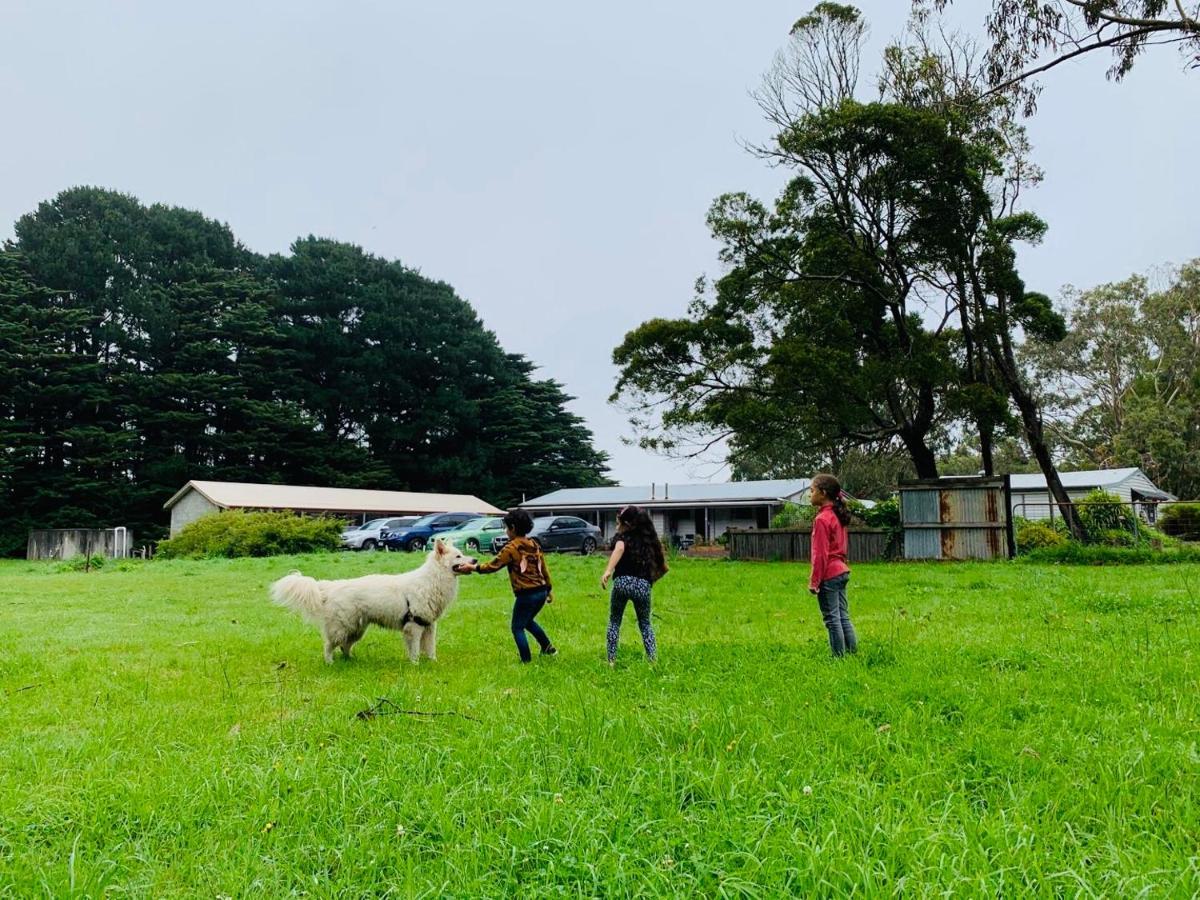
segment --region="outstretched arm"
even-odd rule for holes
[[[480,574],[490,574],[508,566],[515,559],[515,552],[512,548],[512,543],[510,540],[492,560],[486,563],[476,564],[474,571]]]
[[[609,581],[619,561],[622,557],[625,549],[625,544],[623,540],[618,540],[615,543],[607,564],[606,569],[602,576],[600,581],[602,589],[606,589]]]

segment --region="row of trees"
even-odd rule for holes
[[[887,483],[889,472],[935,478],[942,471],[1017,469],[1041,470],[1073,534],[1081,528],[1056,471],[1070,412],[1083,421],[1095,419],[1086,389],[1061,395],[1054,390],[1082,357],[1067,336],[1067,320],[1045,294],[1028,290],[1017,268],[1017,245],[1038,242],[1048,226],[1021,205],[1029,188],[1041,181],[1021,119],[1035,107],[1040,55],[1068,54],[1088,43],[1087,29],[1098,30],[1120,59],[1112,75],[1124,75],[1152,32],[1177,35],[1184,46],[1197,47],[1196,21],[1181,9],[1179,19],[1133,26],[1119,3],[1066,0],[1058,5],[997,0],[989,21],[990,49],[936,27],[929,15],[947,0],[917,0],[915,21],[905,39],[886,48],[872,91],[858,85],[867,25],[854,7],[824,1],[799,21],[756,96],[775,136],[752,151],[792,176],[773,204],[736,192],[716,199],[707,218],[726,270],[713,284],[701,280],[687,318],[643,322],[613,353],[621,374],[613,399],[628,409],[646,448],[693,456],[722,443],[738,476],[798,474],[829,466],[842,473],[852,490],[873,491]],[[1181,463],[1168,472],[1145,462],[1148,434],[1163,444],[1192,409],[1178,388],[1185,380],[1174,347],[1187,342],[1165,301],[1145,308],[1162,326],[1141,360],[1171,373],[1130,379],[1120,388],[1124,404],[1135,394],[1139,411],[1101,451],[1083,454],[1096,435],[1078,432],[1073,445],[1092,464],[1134,459],[1186,494],[1192,489]],[[1141,399],[1162,397],[1152,417]],[[1059,411],[1058,396],[1076,400]]]
[[[1061,309],[1069,324],[1067,337],[1057,343],[1027,342],[1023,351],[1035,382],[1042,386],[1048,428],[1066,464],[1087,467],[1138,466],[1159,485],[1183,498],[1200,498],[1200,259],[1172,271],[1158,274],[1155,278],[1140,275],[1083,291],[1067,290]]]
[[[125,524],[150,537],[162,531],[162,503],[188,479],[201,478],[474,493],[501,504],[557,487],[605,484],[605,455],[597,451],[559,384],[536,378],[532,362],[504,350],[452,287],[341,242],[310,237],[296,241],[287,255],[258,256],[238,243],[228,227],[191,210],[143,204],[131,196],[94,188],[69,189],[16,222],[16,238],[0,251],[0,553],[22,548],[29,527]]]

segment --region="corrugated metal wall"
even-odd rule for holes
[[[904,482],[900,486],[901,517],[904,528],[904,555],[906,559],[943,559],[952,560],[1008,558],[1012,553],[1006,478],[965,477]]]

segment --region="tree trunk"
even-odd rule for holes
[[[1048,491],[1059,508],[1069,532],[1075,540],[1081,541],[1085,538],[1082,525],[1068,494],[1063,486],[1046,441],[1042,421],[1036,400],[1026,389],[1020,379],[1010,345],[1006,343],[1003,348],[996,346],[995,337],[988,340],[989,350],[1000,376],[1020,414],[1027,443],[1046,479]]]
[[[925,436],[923,432],[919,434],[911,430],[900,431],[900,436],[912,460],[917,477],[923,479],[932,479],[938,477],[936,457],[924,440]]]
[[[992,424],[980,417],[978,424],[980,435],[980,445],[983,471],[984,475],[990,477],[994,475],[994,445],[993,434],[994,430]]]

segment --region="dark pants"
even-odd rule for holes
[[[545,605],[549,590],[543,589],[515,597],[511,623],[511,629],[523,662],[531,662],[531,654],[525,631],[532,635],[544,652],[551,644],[546,632],[533,620]]]
[[[857,641],[856,634],[848,614],[847,589],[850,573],[848,572],[822,582],[819,587],[817,597],[824,623],[828,631],[831,650],[835,657],[843,656],[846,652],[853,653],[857,652]]]

